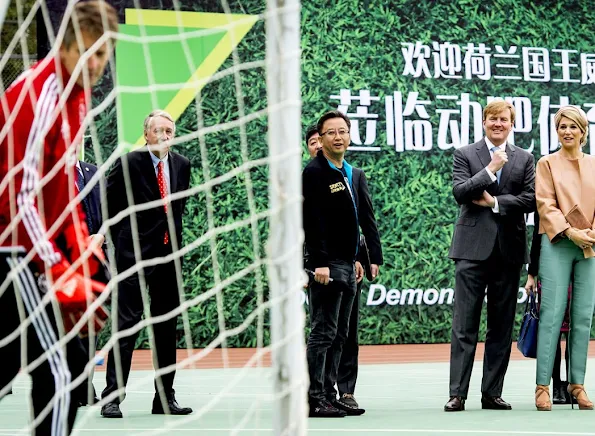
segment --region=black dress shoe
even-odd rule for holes
[[[339,409],[332,405],[331,402],[325,399],[319,400],[314,399],[310,399],[309,417],[332,418],[341,418],[347,416],[347,412]]]
[[[360,408],[357,402],[352,394],[343,394],[339,399],[331,402],[334,407],[338,409],[346,412],[348,416],[357,416],[361,415],[365,413],[365,409]]]
[[[115,403],[111,402],[104,405],[103,404],[101,411],[101,415],[106,418],[122,418],[123,416],[118,403]]]
[[[464,411],[465,409],[465,399],[459,396],[451,396],[449,400],[445,405],[444,407],[444,411],[449,412]]]
[[[568,382],[562,380],[559,384],[555,383],[553,387],[553,392],[552,399],[553,404],[561,405],[566,404],[571,404],[571,400],[570,395],[567,390]]]
[[[491,397],[486,395],[482,395],[481,403],[482,405],[482,409],[501,410],[511,410],[512,408],[510,404],[506,402],[500,397]]]
[[[174,396],[172,396],[167,399],[167,403],[164,408],[160,398],[157,396],[153,399],[152,414],[180,415],[187,415],[193,412],[192,408],[186,407],[180,407],[176,400]]]

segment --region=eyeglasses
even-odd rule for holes
[[[341,136],[345,136],[349,134],[349,130],[343,129],[339,129],[338,131],[334,130],[328,130],[320,135],[322,136],[335,137],[337,134]]]

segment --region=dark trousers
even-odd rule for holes
[[[6,289],[0,296],[0,341],[18,331],[26,318],[32,321],[23,333],[26,337],[25,342],[26,349],[22,351],[20,334],[5,346],[0,347],[0,360],[2,367],[0,374],[0,391],[11,384],[21,368],[21,354],[24,353],[28,365],[40,356],[45,355],[40,365],[28,371],[32,379],[31,401],[33,409],[32,415],[35,419],[41,415],[48,404],[53,404],[39,424],[32,429],[33,435],[65,435],[70,434],[76,417],[77,403],[71,400],[71,391],[65,388],[75,377],[72,362],[80,360],[80,343],[77,336],[65,346],[51,352],[47,351],[60,340],[52,303],[47,304],[39,313],[29,316],[41,303],[43,295],[38,286],[36,273],[27,266],[12,280]],[[4,282],[12,268],[22,262],[22,258],[2,253],[0,257],[0,282]]]
[[[86,370],[86,366],[89,361],[94,359],[94,357],[90,355],[90,350],[91,340],[96,345],[96,336],[81,338],[79,342],[79,350],[77,353],[78,359],[75,359],[72,363],[74,373],[73,374],[73,379]],[[87,383],[82,383],[73,389],[73,401],[77,402],[80,405],[94,404],[94,399],[96,396],[96,392],[92,382],[94,371],[91,371],[87,379]]]
[[[151,317],[167,314],[179,306],[179,297],[174,262],[154,267],[145,277],[150,299],[150,311]],[[116,345],[119,350],[119,360],[113,348],[109,353],[106,376],[106,387],[102,393],[102,399],[120,389],[120,394],[111,401],[120,403],[125,397],[125,388],[130,373],[132,356],[138,334],[138,332],[120,338]],[[126,330],[138,324],[143,314],[143,305],[140,285],[138,275],[134,275],[118,284],[118,331]],[[176,363],[176,332],[177,316],[168,320],[152,325],[154,336],[153,363],[156,369],[161,369]],[[156,376],[155,381],[156,399],[161,391],[168,398],[174,394],[173,384],[175,375],[175,369],[161,376]],[[122,380],[118,381],[121,371]]]
[[[330,264],[331,277],[335,277],[335,272],[343,277],[345,281],[336,279],[326,286],[313,281],[309,288],[310,320],[311,330],[307,345],[307,357],[310,379],[309,396],[311,400],[319,400],[336,398],[337,393],[334,386],[337,380],[338,369],[343,346],[348,334],[349,320],[356,291],[356,286],[354,264],[336,261]]]
[[[521,269],[522,265],[508,264],[496,247],[491,256],[484,261],[455,260],[455,290],[454,309],[451,340],[450,373],[450,396],[467,397],[478,337],[482,306],[487,286],[487,332],[485,346],[481,392],[489,396],[501,396],[504,379],[510,357],[515,314]]]
[[[357,283],[357,291],[353,303],[349,321],[348,335],[344,344],[338,370],[337,385],[340,397],[345,393],[354,394],[358,371],[358,364],[359,346],[358,339],[360,298],[363,282],[363,280]]]

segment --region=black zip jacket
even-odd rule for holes
[[[328,261],[341,260],[354,263],[359,241],[358,221],[355,203],[341,171],[331,166],[321,151],[317,156],[307,165],[302,174],[303,193],[304,197],[303,210],[303,220],[306,250],[308,254],[308,263],[311,268],[328,267]],[[352,170],[351,166],[344,162],[345,168],[350,177]]]

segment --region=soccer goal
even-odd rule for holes
[[[83,387],[91,404],[96,390],[100,403],[78,411],[74,429],[96,429],[102,406],[117,400],[125,419],[135,418],[144,425],[130,424],[118,434],[162,434],[179,429],[210,428],[217,434],[246,434],[306,435],[308,377],[305,356],[302,251],[301,175],[300,0],[190,1],[110,0],[118,15],[118,32],[104,34],[85,52],[85,28],[74,22],[76,41],[81,53],[70,80],[58,79],[57,114],[75,88],[78,75],[87,88],[94,77],[89,67],[93,51],[105,44],[114,52],[92,94],[92,100],[82,122],[81,135],[70,146],[80,143],[77,171],[73,171],[74,160],[65,158],[39,176],[39,187],[31,195],[43,222],[50,207],[43,192],[57,174],[67,172],[86,180],[81,184],[71,176],[73,186],[63,187],[71,199],[54,224],[45,229],[50,240],[55,237],[61,224],[83,209],[91,233],[105,235],[105,259],[111,275],[107,289],[91,308],[109,304],[110,317],[102,331],[96,331],[89,310],[71,330],[62,326],[62,315],[47,291],[37,303],[19,306],[20,326],[0,340],[0,349],[35,325],[35,304],[50,308],[58,320],[56,339],[49,338],[43,354],[31,362],[21,358],[21,373],[10,386],[0,387],[0,409],[11,401],[23,407],[12,423],[0,424],[0,434],[34,427],[64,402],[74,401],[75,390]],[[38,59],[38,53],[59,59],[68,17],[77,1],[11,0],[0,4],[0,23],[2,30],[0,95],[4,95]],[[33,419],[26,407],[31,383],[22,374],[48,362],[78,336],[83,336],[88,349],[82,374],[64,378],[42,415]],[[0,182],[0,193],[11,194],[11,221],[0,237],[0,246],[9,246],[10,235],[22,219],[11,179],[22,170],[17,159]],[[164,382],[175,371],[173,386],[179,405],[192,407],[193,413],[173,419],[151,414],[152,395],[165,408],[168,398]],[[176,362],[164,365],[153,352],[169,340],[176,342]],[[122,329],[122,312],[132,310],[130,301],[139,298],[143,318]],[[170,137],[162,127],[155,131],[156,142],[152,145],[153,114],[175,125]],[[135,337],[131,371],[128,377],[125,352],[118,344]],[[154,169],[154,198],[144,194],[138,178],[149,175]],[[110,359],[114,366],[118,390],[105,392]],[[161,216],[166,218],[159,237],[167,248],[155,249],[154,235]],[[8,121],[0,130],[1,146],[13,144]],[[36,246],[10,267],[21,268],[36,257]],[[176,335],[165,339],[160,325],[174,322]],[[98,198],[96,223],[92,222],[89,203],[94,195]],[[169,264],[175,275],[168,286],[161,271]],[[127,157],[146,150],[146,166]],[[186,159],[190,165],[187,188],[180,172]],[[128,284],[132,280],[138,280],[138,296],[132,297]],[[10,288],[10,273],[0,286],[0,296]],[[132,262],[123,261],[124,247],[130,248]],[[168,167],[162,175],[159,164],[150,165],[154,157]],[[152,149],[167,144],[169,153],[154,153]],[[22,100],[31,99],[31,88],[23,87]],[[89,175],[88,163],[97,166],[97,172]],[[162,311],[173,298],[180,302]],[[11,119],[5,105],[5,120]]]

